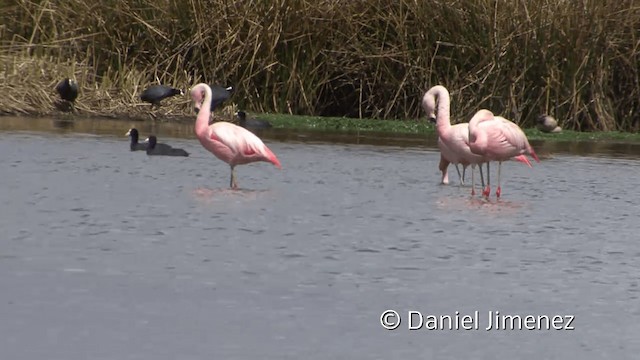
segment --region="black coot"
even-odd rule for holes
[[[177,95],[184,95],[184,92],[180,89],[173,88],[169,86],[163,85],[153,85],[148,88],[141,93],[140,99],[145,102],[152,103],[150,104],[160,107],[160,101],[166,98],[171,97]]]
[[[218,85],[210,85],[212,93],[212,98],[210,110],[212,112],[219,106],[231,97],[233,89],[234,88],[230,86],[225,88],[225,87]],[[195,109],[196,113],[200,112],[197,106]]]
[[[131,141],[130,144],[130,150],[132,151],[143,150],[147,150],[147,144],[145,143],[139,143],[139,134],[137,129],[136,128],[132,128],[128,130],[128,131],[125,135],[125,136],[129,136]]]
[[[147,139],[148,143],[148,147],[146,151],[148,156],[149,155],[176,156],[185,156],[185,157],[189,156],[188,152],[182,149],[177,148],[173,148],[170,146],[165,144],[158,144],[156,136],[152,135]],[[159,145],[164,145],[160,147]]]
[[[56,85],[55,89],[59,94],[62,99],[70,102],[74,102],[78,95],[78,87],[76,81],[72,79],[65,78]]]
[[[235,114],[238,117],[239,125],[244,128],[251,129],[263,129],[270,128],[273,126],[268,121],[260,119],[247,119],[245,111],[239,111]]]

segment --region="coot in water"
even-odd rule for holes
[[[239,111],[235,114],[238,118],[239,124],[242,127],[249,129],[262,129],[271,128],[272,126],[268,121],[260,119],[253,119],[251,118],[247,119],[245,111]]]
[[[125,135],[125,136],[129,136],[131,141],[130,144],[130,150],[132,151],[143,150],[147,150],[147,144],[145,143],[139,143],[139,134],[137,129],[135,128],[130,128]]]
[[[141,93],[140,99],[145,102],[151,103],[153,108],[154,104],[155,106],[160,107],[160,101],[166,98],[171,97],[177,95],[184,95],[184,92],[180,89],[173,88],[169,86],[163,85],[153,85],[148,88]]]
[[[182,149],[172,147],[168,145],[164,144],[157,144],[157,137],[153,135],[146,139],[148,142],[148,148],[146,149],[147,155],[151,155],[174,156],[182,156],[186,157],[189,156],[188,152]],[[161,147],[157,145],[165,145]]]

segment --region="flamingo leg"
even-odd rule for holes
[[[474,175],[475,171],[475,164],[472,164],[471,167],[471,189],[472,187],[471,195],[474,196],[475,194],[475,179]],[[481,167],[480,165],[480,170],[481,176],[482,178],[482,172]]]
[[[461,181],[461,185],[465,185],[464,180],[465,180],[466,172],[467,165],[463,165],[462,177]]]
[[[483,192],[483,196],[488,197],[490,194],[490,162],[487,162],[487,181],[486,186]]]
[[[459,164],[455,164],[455,167],[458,174],[460,180],[460,184],[463,185],[464,185],[464,167],[463,170],[462,176],[458,165]]]
[[[441,155],[439,166],[440,171],[441,169],[442,174],[442,178],[441,183],[443,184],[447,184],[449,183],[448,176],[448,170],[447,170],[449,163],[445,158]]]
[[[232,189],[236,189],[238,188],[237,185],[235,173],[235,168],[232,164],[231,167],[231,173],[230,182],[230,186]]]
[[[501,187],[500,183],[501,171],[501,167],[502,161],[499,162],[498,173],[498,185],[496,190],[496,194],[497,198],[500,198],[501,194]]]

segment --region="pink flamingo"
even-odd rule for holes
[[[439,168],[442,173],[442,183],[448,183],[448,179],[447,168],[449,163],[455,164],[460,179],[460,183],[464,185],[464,176],[467,166],[471,165],[472,169],[472,195],[475,195],[475,188],[474,173],[475,165],[480,164],[480,173],[482,182],[484,187],[481,163],[488,161],[481,155],[473,153],[469,147],[469,124],[465,123],[451,125],[450,120],[450,96],[448,91],[444,86],[436,85],[428,90],[423,97],[422,102],[422,106],[430,121],[436,123],[436,129],[438,136],[438,144],[441,154],[441,158]],[[461,175],[457,164],[463,165],[463,173]]]
[[[203,147],[212,153],[218,158],[230,165],[231,170],[230,187],[237,190],[237,185],[235,173],[235,166],[260,161],[270,162],[280,169],[281,165],[275,154],[253,133],[241,127],[228,122],[215,122],[209,126],[209,120],[211,109],[212,95],[212,91],[208,84],[200,83],[191,88],[191,96],[197,107],[200,108],[195,124],[195,131],[196,135]]]
[[[514,123],[500,116],[495,116],[491,111],[484,109],[480,109],[473,117],[469,123],[469,145],[472,152],[483,156],[490,161],[499,161],[498,174],[498,184],[495,195],[499,198],[501,194],[500,178],[501,174],[501,166],[502,162],[514,157],[532,167],[525,154],[529,154],[538,162],[540,162],[534,150],[530,145],[526,136],[520,127]],[[489,174],[488,177],[487,186],[483,192],[483,195],[488,197],[490,193]],[[489,170],[488,163],[487,164],[487,172]]]

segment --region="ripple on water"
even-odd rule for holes
[[[90,352],[97,345],[134,335],[162,348],[177,334],[211,333],[221,340],[220,357],[278,359],[284,353],[295,359],[361,358],[363,347],[382,357],[415,357],[428,352],[435,357],[462,358],[472,350],[479,358],[492,358],[495,348],[483,346],[487,336],[466,336],[463,343],[451,331],[445,336],[412,336],[405,331],[391,334],[374,325],[381,309],[388,308],[438,311],[456,306],[480,310],[495,306],[500,311],[518,306],[529,314],[575,312],[581,332],[542,334],[546,346],[540,347],[541,336],[503,331],[497,346],[529,351],[518,358],[572,356],[584,359],[603,358],[580,349],[580,342],[597,343],[614,358],[628,358],[624,346],[634,341],[639,326],[627,315],[638,312],[640,257],[636,241],[638,192],[627,184],[638,163],[560,156],[529,169],[513,168],[503,174],[508,181],[502,200],[471,198],[469,187],[438,186],[438,152],[370,147],[274,143],[273,150],[289,164],[286,172],[264,174],[265,167],[244,167],[241,184],[259,189],[226,189],[228,167],[205,154],[180,161],[147,158],[144,153],[130,153],[122,136],[126,128],[116,138],[39,136],[24,142],[4,133],[0,146],[0,166],[12,169],[3,174],[0,201],[7,210],[0,219],[0,224],[8,239],[0,252],[0,281],[16,311],[3,311],[3,323],[9,324],[0,338],[3,353],[17,354],[33,345],[34,330],[66,331]],[[210,344],[198,337],[182,336],[178,345],[211,354]],[[133,344],[113,350],[112,358],[145,357]],[[190,150],[202,150],[196,139],[172,139],[170,144]],[[132,329],[121,325],[148,319],[154,330]],[[87,289],[86,297],[69,306],[69,295],[76,289]],[[328,326],[349,318],[365,325]],[[258,353],[237,342],[240,332]],[[208,317],[226,325],[213,329]],[[60,350],[55,341],[42,350]],[[102,311],[116,305],[121,312]],[[289,319],[303,314],[304,322]],[[91,155],[77,153],[92,148]],[[209,179],[214,170],[220,177]],[[209,188],[199,184],[222,185]]]
[[[245,189],[215,188],[213,189],[209,188],[201,187],[193,190],[192,193],[193,198],[200,202],[206,203],[207,204],[217,202],[222,202],[231,200],[242,201],[249,201],[262,198],[272,193],[272,191],[268,189],[259,190]]]

